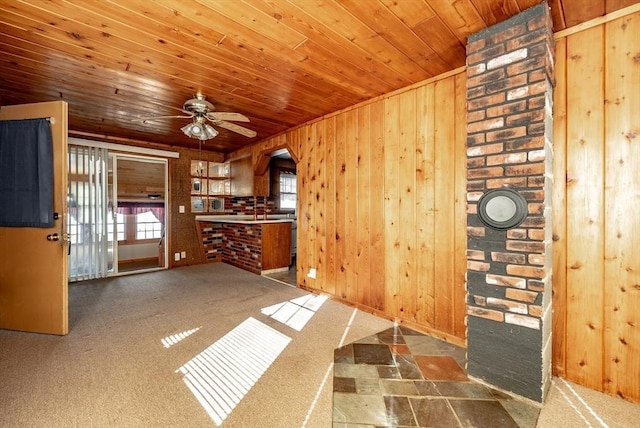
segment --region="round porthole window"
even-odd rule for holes
[[[514,228],[518,226],[523,222],[527,215],[527,202],[521,194],[511,189],[495,189],[487,192],[478,200],[478,215],[480,219],[485,225],[498,230],[504,230]]]

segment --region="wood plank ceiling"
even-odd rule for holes
[[[137,140],[164,145],[198,147],[198,140],[186,137],[180,130],[190,119],[162,119],[143,123],[132,119],[149,116],[179,115],[184,102],[200,90],[221,111],[241,112],[251,120],[245,126],[258,132],[253,139],[219,128],[220,135],[204,144],[202,148],[226,153],[268,137],[299,124],[465,65],[466,37],[536,4],[539,0],[121,0],[0,0],[0,105],[60,100],[69,102],[69,134],[91,138],[108,136],[116,140]],[[550,0],[555,32],[634,4],[638,0]]]

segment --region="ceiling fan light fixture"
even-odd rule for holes
[[[186,135],[193,138],[192,135],[192,128],[194,124],[193,123],[189,123],[181,128],[181,131]]]
[[[201,123],[201,121],[195,120],[193,122],[188,124],[181,128],[182,132],[189,137],[204,140],[210,139],[215,137],[219,133],[214,129],[210,125]]]
[[[217,130],[210,125],[208,124],[204,124],[204,134],[205,132],[207,138],[210,139],[212,139],[216,137],[219,133]]]
[[[185,102],[182,109],[183,115],[159,116],[134,119],[139,122],[146,123],[153,120],[167,118],[190,118],[192,121],[179,129],[188,137],[203,141],[212,139],[219,135],[219,131],[207,122],[208,120],[214,125],[240,134],[246,137],[252,138],[257,135],[255,131],[236,124],[231,122],[239,121],[242,122],[249,122],[249,119],[241,113],[227,112],[216,112],[213,104],[205,100],[205,96],[199,92],[194,96],[196,97]]]

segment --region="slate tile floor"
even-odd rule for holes
[[[421,427],[535,427],[540,408],[468,379],[465,370],[465,349],[401,326],[397,326],[334,350],[333,407],[333,428]]]

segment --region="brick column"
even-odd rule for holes
[[[467,121],[468,205],[467,302],[468,372],[470,376],[537,402],[543,402],[551,374],[551,165],[553,53],[553,36],[549,8],[545,2],[469,37],[467,48]],[[478,200],[488,190],[507,187],[516,190],[527,200],[528,212],[525,222],[507,231],[484,226],[477,214]]]

